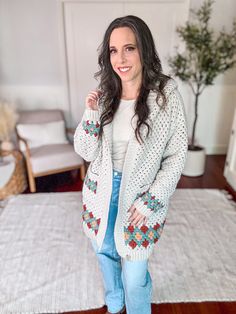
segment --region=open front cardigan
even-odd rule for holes
[[[141,134],[144,142],[140,145],[134,134],[130,137],[123,168],[121,181],[117,216],[114,233],[116,247],[120,256],[129,260],[143,260],[149,257],[162,232],[166,219],[169,200],[175,189],[184,166],[187,152],[187,135],[186,118],[182,98],[178,91],[176,82],[171,78],[163,89],[167,99],[166,109],[162,109],[156,102],[156,92],[150,91],[147,102],[150,109],[148,122],[151,127],[151,132],[147,138],[146,126],[141,126]],[[82,192],[83,206],[82,218],[84,230],[87,236],[95,241],[100,249],[104,238],[107,226],[110,201],[112,190],[112,171],[113,167],[111,155],[112,149],[112,122],[104,127],[103,136],[98,139],[98,134],[100,126],[100,118],[102,111],[102,104],[100,101],[98,111],[86,109],[74,135],[74,150],[87,161],[91,161],[85,179]],[[132,226],[128,220],[131,214],[127,212],[133,203],[138,211],[147,217],[147,223],[136,227]],[[161,98],[158,103],[161,104]]]

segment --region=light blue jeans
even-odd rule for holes
[[[122,173],[113,170],[113,180],[112,193],[109,211],[108,224],[104,240],[100,251],[93,240],[92,244],[97,256],[103,277],[105,292],[105,302],[110,313],[115,313],[121,310],[124,305],[126,305],[126,310],[127,314],[151,314],[151,305],[152,281],[148,269],[148,260],[142,261],[129,261],[121,258],[117,252],[114,240],[114,229],[118,207],[119,191]]]

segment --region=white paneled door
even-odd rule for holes
[[[177,43],[176,27],[183,24],[188,18],[189,10],[189,0],[178,0],[134,1],[130,0],[124,1],[82,1],[78,0],[73,1],[61,0],[62,8],[64,32],[64,42],[68,83],[68,89],[70,108],[72,119],[71,123],[74,127],[81,119],[84,108],[84,100],[88,92],[99,84],[94,78],[94,74],[98,69],[97,62],[98,52],[97,50],[102,41],[104,33],[110,22],[117,17],[130,14],[139,16],[147,23],[152,32],[161,61],[163,66],[164,72],[168,73],[167,58],[172,54]]]

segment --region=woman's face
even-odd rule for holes
[[[110,61],[114,71],[118,74],[123,84],[128,82],[132,83],[136,83],[140,84],[142,79],[142,68],[139,51],[137,45],[136,38],[133,31],[128,27],[121,27],[113,30],[111,34],[109,43],[110,55]]]

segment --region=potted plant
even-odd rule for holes
[[[199,98],[205,88],[209,85],[213,85],[213,81],[219,74],[223,73],[234,66],[236,62],[236,21],[233,22],[232,30],[229,34],[223,28],[217,35],[209,26],[209,21],[211,16],[213,0],[206,0],[198,10],[191,10],[193,17],[192,21],[187,22],[185,26],[181,26],[177,28],[177,33],[185,47],[184,52],[177,52],[175,56],[169,58],[168,62],[174,75],[184,82],[186,82],[190,87],[195,99],[194,103],[195,111],[195,116],[192,128],[191,139],[188,148],[187,158],[183,174],[191,176],[198,176],[204,174],[205,160],[205,150],[203,147],[196,145],[195,140],[196,128],[198,116],[198,112]]]

